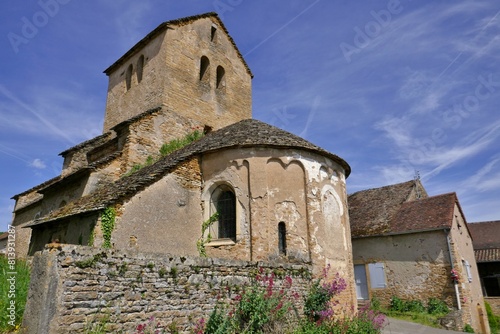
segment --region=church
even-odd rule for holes
[[[49,243],[86,245],[132,251],[257,261],[311,264],[316,275],[328,264],[350,283],[349,299],[355,303],[351,237],[347,204],[346,180],[350,172],[350,165],[340,157],[297,136],[252,118],[252,72],[217,14],[209,13],[162,23],[104,71],[109,79],[103,134],[63,151],[60,155],[64,158],[61,175],[14,196],[16,201],[13,223],[18,229],[18,256],[32,255]]]

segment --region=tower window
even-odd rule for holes
[[[284,222],[280,222],[278,225],[278,240],[279,254],[285,256],[286,254],[287,249],[286,240],[286,226]]]
[[[209,77],[209,69],[210,63],[209,59],[205,56],[202,56],[200,62],[200,81],[208,81]]]
[[[144,55],[141,55],[138,60],[137,63],[137,67],[136,71],[137,77],[137,81],[139,84],[142,80],[143,75],[144,59]]]
[[[126,74],[126,87],[127,91],[131,88],[132,74],[133,70],[133,66],[134,65],[130,64],[127,69]]]
[[[220,89],[225,87],[225,71],[223,67],[218,65],[216,73],[217,74],[216,83],[216,88]]]
[[[213,42],[215,40],[217,29],[215,26],[212,26],[211,29],[211,41]]]

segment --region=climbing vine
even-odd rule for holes
[[[213,223],[217,221],[220,215],[216,212],[207,220],[202,223],[202,227],[201,236],[199,240],[197,242],[197,247],[200,257],[205,257],[207,256],[206,251],[205,244],[210,242],[212,239],[212,237],[210,233],[208,233],[206,239],[205,237],[205,233],[209,227],[213,225]]]
[[[102,212],[101,217],[101,228],[103,235],[104,242],[103,243],[103,247],[106,248],[111,248],[111,238],[112,232],[114,228],[116,213],[114,208],[108,207]]]

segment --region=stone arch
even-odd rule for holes
[[[202,56],[200,60],[199,76],[199,80],[204,83],[208,83],[209,82],[210,74],[210,61],[207,56]]]

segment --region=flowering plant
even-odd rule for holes
[[[451,272],[451,278],[454,283],[458,283],[459,281],[459,275],[457,271],[455,270],[457,269],[452,269]]]

